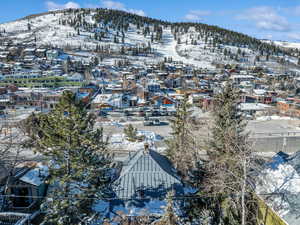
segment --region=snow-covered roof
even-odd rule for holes
[[[6,102],[10,102],[10,99],[8,98],[0,98],[0,102],[5,103]]]
[[[113,95],[111,94],[99,94],[93,99],[92,103],[109,103],[111,98],[112,98]]]
[[[262,111],[267,109],[271,107],[271,106],[265,104],[259,103],[241,103],[240,105],[240,109],[243,111]]]
[[[67,79],[70,80],[83,80],[83,75],[78,73],[77,73],[73,74],[73,75],[68,77]]]
[[[231,78],[234,79],[255,79],[255,77],[251,75],[231,75]]]
[[[110,138],[110,147],[111,149],[120,151],[121,150],[133,152],[143,149],[144,145],[144,143],[142,142],[131,142],[127,140],[124,134],[116,133],[114,134],[112,134]],[[113,125],[122,126],[121,124],[113,123],[112,123]],[[140,134],[142,133],[137,133]]]
[[[102,104],[111,106],[116,107],[122,107],[123,102],[122,101],[122,95],[120,94],[99,94],[93,99],[92,103],[95,104]]]
[[[24,49],[24,51],[31,52],[37,50],[34,48],[28,48]]]
[[[264,89],[254,89],[253,91],[255,95],[264,95],[267,91]]]
[[[40,186],[45,180],[48,176],[49,174],[48,167],[43,165],[40,162],[35,168],[30,170],[20,178],[20,180],[26,183],[36,186]]]
[[[276,154],[273,158],[271,162],[266,165],[266,169],[262,171],[259,181],[256,188],[256,192],[266,199],[267,204],[271,207],[290,225],[299,225],[300,223],[299,211],[300,205],[300,152],[297,152],[290,156],[282,152]]]
[[[46,50],[47,49],[42,49],[40,48],[35,51],[40,52],[45,52]]]

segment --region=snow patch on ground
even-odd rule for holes
[[[270,168],[270,167],[263,171],[263,172],[256,187],[256,191],[260,196],[266,200],[267,204],[271,207],[284,219],[291,225],[297,225],[300,223],[300,219],[298,217],[298,210],[300,206],[300,201],[299,197],[300,191],[300,176],[293,166],[289,163],[282,161],[284,162],[278,164],[274,167]]]
[[[274,115],[272,116],[264,116],[258,117],[255,119],[261,121],[276,120],[297,120],[297,119],[289,117],[284,116],[286,117]]]
[[[110,147],[115,150],[120,151],[118,150],[131,151],[136,151],[144,149],[145,143],[151,144],[150,145],[151,148],[155,148],[154,146],[154,142],[163,140],[162,139],[162,137],[158,135],[151,131],[146,131],[141,130],[137,131],[137,133],[138,136],[144,136],[146,140],[142,141],[138,141],[132,142],[128,141],[125,135],[125,134],[120,133],[118,134],[112,134],[109,140],[110,140]]]

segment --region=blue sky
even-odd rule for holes
[[[264,38],[276,40],[300,41],[300,0],[204,0],[106,0],[0,0],[0,23],[20,18],[30,14],[48,11],[49,10],[84,7],[100,7],[118,9],[138,14],[170,21],[182,21],[201,22],[214,25],[240,32],[259,38]]]

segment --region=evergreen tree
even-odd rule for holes
[[[94,57],[93,60],[93,65],[95,66],[99,65],[99,58],[98,57]]]
[[[137,134],[137,129],[135,128],[130,124],[125,128],[124,127],[124,132],[126,137],[128,141],[133,142],[134,142],[138,139]]]
[[[113,39],[114,43],[119,43],[119,41],[116,35],[114,35],[114,41]]]
[[[224,56],[227,56],[228,53],[226,48],[224,48],[224,53],[223,51]]]
[[[121,47],[120,54],[124,55],[125,53],[125,49],[123,45]]]
[[[148,42],[147,51],[151,53],[151,44],[152,43]]]
[[[168,192],[166,199],[167,201],[167,206],[166,204],[164,215],[163,213],[161,220],[160,218],[159,222],[155,222],[154,225],[178,225],[183,224],[180,222],[180,218],[176,215],[173,199],[175,195],[174,191],[170,191],[172,192]]]
[[[110,180],[106,173],[111,166],[112,158],[107,148],[107,140],[104,139],[102,129],[94,130],[95,117],[87,112],[82,102],[76,99],[76,95],[69,91],[65,91],[54,110],[48,114],[33,115],[29,122],[30,126],[27,133],[31,138],[32,143],[36,151],[51,160],[49,167],[51,179],[50,182],[53,188],[44,204],[47,213],[44,222],[46,224],[84,224],[87,219],[94,215],[92,208],[93,203],[92,199],[97,197],[102,198],[107,190]]]
[[[223,166],[226,170],[236,166],[236,154],[240,152],[238,148],[237,144],[241,146],[246,145],[247,135],[244,134],[244,129],[246,125],[245,120],[244,122],[243,117],[238,108],[239,102],[239,93],[237,89],[235,89],[231,83],[227,83],[222,93],[218,94],[215,98],[214,105],[214,109],[213,113],[214,123],[212,130],[212,136],[211,140],[208,144],[208,154],[213,164],[218,164],[219,166]],[[226,192],[228,186],[224,185],[219,185],[221,189],[217,189],[213,186],[213,192]],[[226,180],[224,176],[223,179],[218,179],[218,181],[223,182],[227,182],[232,183],[233,176],[227,179]],[[224,175],[219,174],[220,176]]]
[[[71,60],[69,56],[68,56],[67,60],[63,63],[63,69],[65,73],[69,73],[71,65]]]
[[[249,165],[252,152],[248,142],[248,135],[245,131],[246,123],[242,114],[239,109],[240,101],[239,91],[233,87],[233,84],[228,82],[223,91],[215,97],[213,114],[214,122],[212,129],[212,136],[207,148],[207,152],[209,160],[206,166],[206,171],[203,185],[205,188],[204,192],[216,196],[213,205],[219,206],[221,211],[215,215],[224,221],[230,221],[230,224],[245,224],[246,216],[246,201],[251,202],[248,206],[255,204],[252,194],[252,189],[247,180],[249,177],[247,173],[247,168]],[[252,224],[256,221],[249,219],[248,224]],[[255,216],[255,211],[251,212]]]
[[[166,140],[167,148],[166,153],[167,157],[171,160],[175,167],[182,177],[188,179],[188,170],[192,167],[195,151],[194,153],[193,144],[194,144],[190,120],[190,105],[188,102],[188,98],[189,97],[185,96],[176,109],[176,115],[169,120],[170,124],[172,130],[170,139]]]

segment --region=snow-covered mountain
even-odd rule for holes
[[[281,47],[289,49],[300,49],[300,42],[295,42],[281,41],[277,40],[279,41],[275,40],[277,41],[267,40],[262,40],[263,42],[275,45]]]
[[[137,59],[144,61],[155,61],[170,58],[173,60],[208,68],[218,63],[247,63],[252,64],[257,58],[257,56],[282,55],[289,54],[289,52],[280,48],[277,44],[264,42],[242,34],[217,27],[204,24],[188,23],[171,23],[140,16],[120,11],[104,9],[70,9],[68,10],[58,11],[29,16],[19,20],[7,23],[0,24],[0,41],[6,41],[10,40],[16,43],[36,44],[38,46],[52,46],[62,48],[69,51],[84,52],[84,54],[100,55],[106,58],[108,55],[112,57],[131,58]]]
[[[294,42],[278,41],[277,41],[272,42],[276,45],[287,48],[300,49],[300,43]]]

